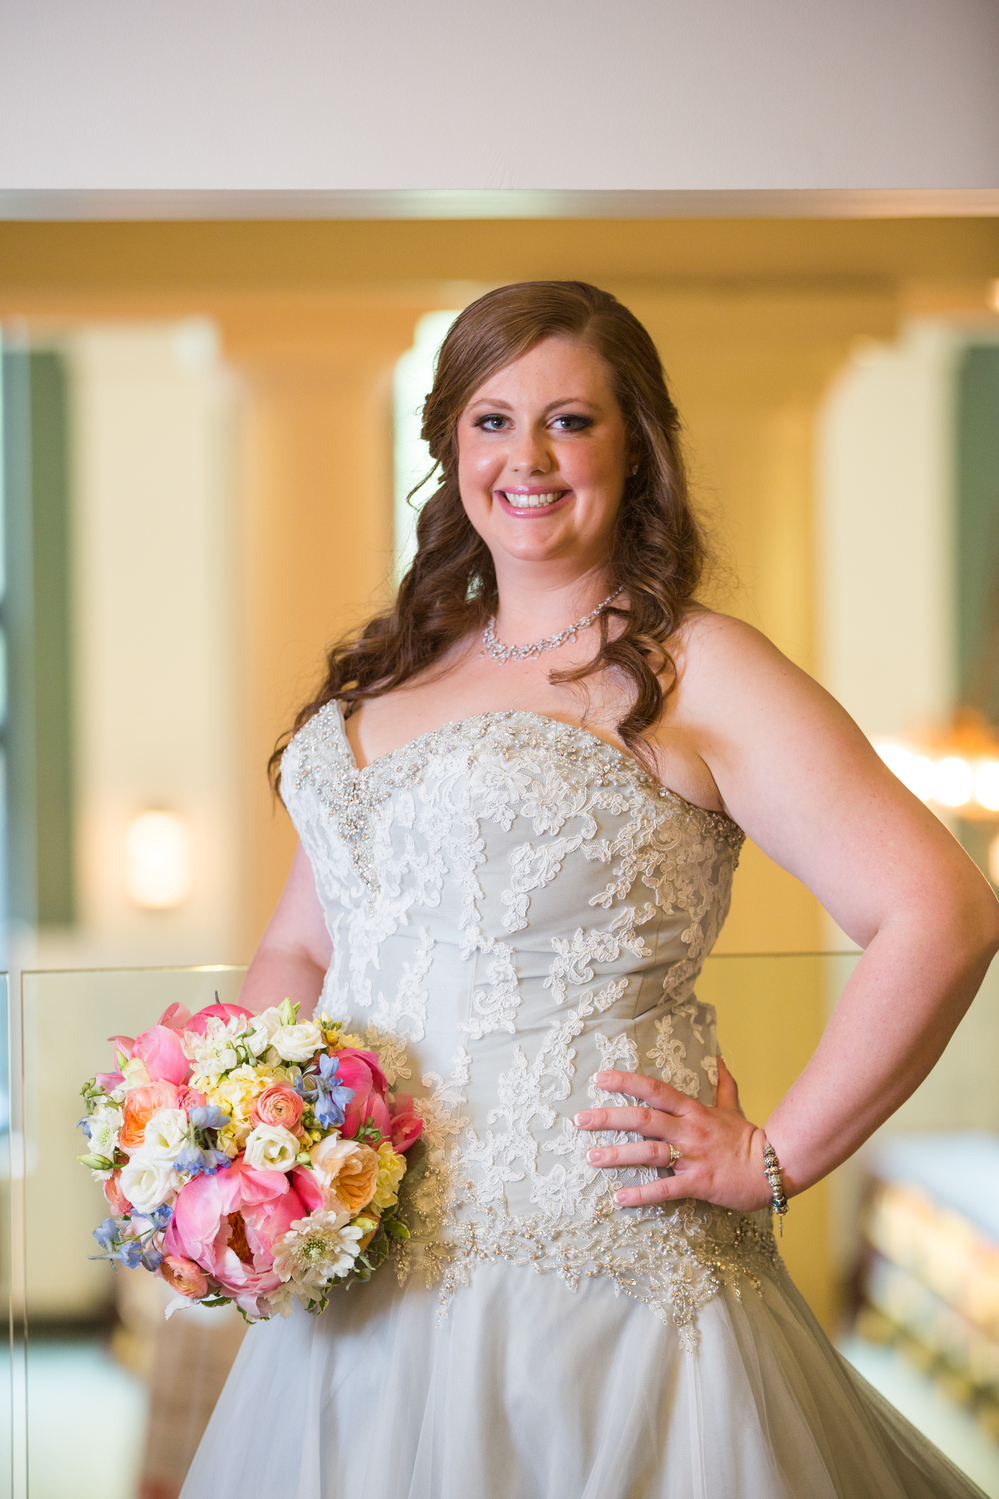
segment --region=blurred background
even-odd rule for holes
[[[564,220],[0,223],[5,576],[2,621],[6,690],[3,742],[8,954],[16,1001],[26,996],[28,1073],[45,1053],[46,1088],[74,1096],[92,1038],[138,1028],[157,1006],[151,995],[238,989],[238,973],[89,975],[80,971],[245,965],[286,875],[294,835],[265,783],[266,756],[316,679],[324,645],[386,597],[411,548],[414,510],[405,495],[427,468],[418,417],[440,340],[458,309],[489,286],[524,277],[585,277],[613,290],[655,336],[683,416],[696,492],[721,556],[710,600],[757,625],[840,698],[897,771],[942,815],[993,881],[999,876],[999,224],[988,218]],[[999,974],[991,979],[936,1072],[861,1159],[795,1202],[782,1248],[812,1307],[862,1369],[999,1494]],[[72,1160],[42,1146],[29,1076],[26,1140],[16,1140],[28,1256],[14,1277],[33,1340],[34,1495],[60,1492],[59,1453],[46,1439],[52,1402],[78,1403],[83,1382],[146,1411],[161,1310],[151,1276],[81,1269],[90,1228],[103,1211]],[[851,967],[850,945],[801,885],[749,844],[741,862],[731,916],[700,992],[719,1007],[722,1038],[751,1116],[764,1117],[804,1063]],[[156,1431],[114,1467],[95,1457],[102,1493],[171,1495],[182,1477],[156,1457]],[[71,1240],[81,1274],[49,1251],[53,1201],[72,1202]],[[197,1410],[171,1414],[195,1441],[217,1387],[208,1381]],[[240,1329],[220,1326],[205,1334],[222,1373]]]

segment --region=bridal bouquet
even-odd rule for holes
[[[324,1014],[314,1021],[298,1021],[298,1006],[287,1001],[256,1016],[240,1006],[215,1004],[192,1016],[176,1004],[137,1038],[114,1036],[116,1070],[90,1079],[82,1089],[88,1115],[81,1121],[91,1148],[79,1158],[101,1183],[112,1212],[94,1233],[107,1260],[159,1274],[178,1294],[166,1314],[189,1301],[214,1306],[235,1302],[249,1322],[290,1313],[296,1302],[317,1313],[325,1309],[332,1288],[367,1279],[386,1257],[393,1240],[409,1237],[397,1211],[399,1185],[407,1169],[405,1154],[423,1130],[409,1096],[391,1094],[377,1055]]]

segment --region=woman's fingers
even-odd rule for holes
[[[678,1119],[662,1110],[654,1108],[617,1106],[607,1109],[594,1109],[582,1111],[576,1115],[576,1123],[579,1128],[588,1130],[632,1132],[661,1139],[675,1138],[679,1125]]]
[[[655,1108],[671,1113],[682,1113],[688,1111],[694,1101],[668,1084],[656,1078],[638,1073],[618,1071],[606,1071],[595,1074],[594,1080],[601,1089],[608,1092],[627,1095],[650,1104]]]
[[[604,1168],[619,1168],[641,1166],[661,1169],[671,1167],[671,1147],[677,1142],[666,1140],[648,1139],[617,1146],[602,1146],[591,1149],[587,1152],[587,1161],[592,1165]]]
[[[719,1108],[735,1109],[742,1113],[737,1084],[720,1054],[717,1058],[718,1074],[718,1081],[716,1103]]]

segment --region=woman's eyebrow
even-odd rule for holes
[[[599,404],[578,396],[564,396],[549,402],[541,409],[546,412],[568,404],[578,404],[586,406],[593,410],[600,410]],[[510,403],[498,398],[482,397],[472,401],[467,409],[483,406],[509,411],[513,409]]]

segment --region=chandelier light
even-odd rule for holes
[[[873,745],[884,762],[912,793],[943,815],[956,815],[975,822],[999,823],[999,736],[976,709],[960,708],[947,728],[927,729],[903,740],[877,740]],[[999,886],[999,831],[990,843],[988,858],[989,876]]]

